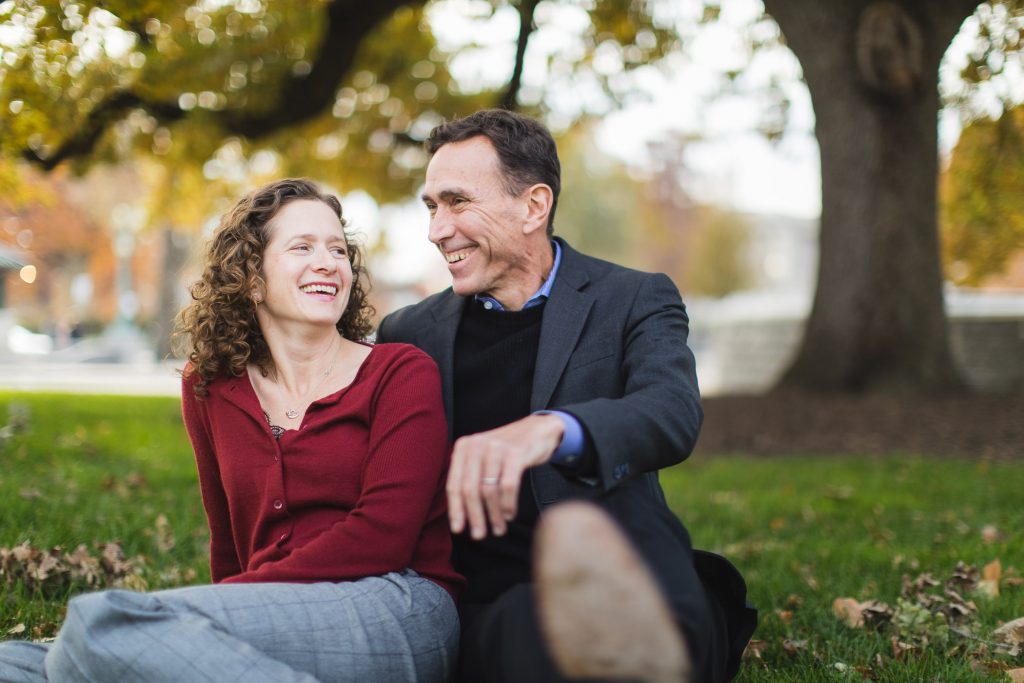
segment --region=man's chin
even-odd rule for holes
[[[453,279],[452,286],[454,293],[460,296],[472,296],[479,293],[479,288],[473,283],[464,279]]]

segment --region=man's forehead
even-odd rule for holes
[[[469,140],[445,145],[438,149],[427,165],[424,196],[440,196],[444,194],[467,193],[498,181],[498,156],[486,138],[473,138]],[[483,139],[483,144],[475,141]]]

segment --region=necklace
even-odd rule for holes
[[[311,395],[315,393],[324,383],[333,370],[335,356],[337,355],[337,348],[330,356],[330,360],[327,367],[323,372],[318,382],[310,389],[305,392],[302,397],[302,402],[308,406],[309,401],[305,400]],[[286,418],[293,420],[299,417],[300,413],[299,409],[286,407],[285,414]]]

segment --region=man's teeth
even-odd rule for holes
[[[454,263],[458,262],[467,258],[470,252],[469,250],[454,252],[444,254],[448,263]]]
[[[333,295],[337,294],[338,288],[332,285],[318,284],[310,284],[312,285],[307,285],[300,288],[304,293],[323,293]]]

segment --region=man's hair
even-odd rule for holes
[[[323,202],[338,218],[344,230],[346,225],[340,202],[335,196],[321,191],[313,182],[302,178],[278,180],[251,192],[220,218],[220,223],[206,249],[204,269],[200,279],[191,286],[192,302],[181,311],[176,320],[174,338],[188,360],[187,376],[198,375],[193,386],[196,395],[203,398],[207,393],[207,386],[216,376],[240,376],[248,363],[253,363],[265,372],[272,360],[256,315],[254,293],[265,291],[262,269],[264,253],[271,237],[272,221],[284,206],[297,199]],[[364,341],[372,328],[371,320],[374,310],[367,300],[368,278],[359,248],[346,232],[345,238],[353,275],[349,302],[335,326],[341,335],[353,341]]]
[[[553,234],[555,211],[560,190],[560,164],[554,139],[544,125],[532,118],[502,109],[489,109],[479,111],[466,117],[442,124],[434,128],[426,141],[427,150],[431,156],[444,145],[463,141],[483,135],[490,141],[498,156],[503,187],[510,196],[518,196],[530,185],[541,183],[548,185],[552,189],[553,198],[547,226],[548,235]]]

